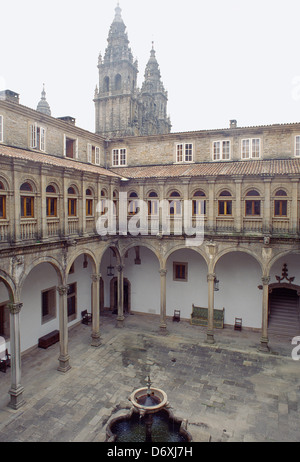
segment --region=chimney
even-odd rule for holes
[[[3,100],[17,103],[18,105],[19,103],[19,94],[14,92],[10,90],[4,90],[0,91],[0,100]]]
[[[231,120],[230,121],[230,128],[237,128],[237,120],[233,120],[235,119]]]
[[[76,119],[70,116],[65,116],[63,117],[58,117],[58,120],[60,120],[64,121],[73,125],[75,125]]]

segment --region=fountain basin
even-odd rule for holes
[[[166,393],[162,390],[155,388],[147,388],[143,387],[134,391],[130,396],[130,400],[134,407],[143,414],[146,413],[156,413],[161,409],[168,405],[167,397]]]

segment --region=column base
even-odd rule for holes
[[[59,359],[59,365],[57,369],[59,372],[63,372],[64,373],[71,369],[69,362],[70,357],[68,356],[61,356],[57,359]]]
[[[124,323],[125,317],[123,316],[117,316],[117,320],[116,325],[117,328],[122,328],[124,327]]]
[[[167,324],[165,322],[161,322],[159,328],[160,333],[162,334],[166,334],[167,332]]]
[[[9,390],[10,398],[10,403],[7,405],[11,408],[15,410],[19,409],[19,408],[25,404],[25,400],[23,398],[23,394],[24,388],[22,387],[17,388],[19,389],[11,389]]]
[[[96,333],[91,335],[92,339],[91,346],[95,347],[99,347],[101,344],[101,342],[100,333]]]
[[[207,331],[206,343],[210,344],[214,344],[215,343],[214,336],[213,332],[209,331]]]
[[[269,353],[270,351],[270,349],[268,345],[268,340],[269,342],[268,338],[266,338],[262,337],[260,341],[260,346],[259,344],[258,350],[262,352]]]

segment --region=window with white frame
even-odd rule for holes
[[[0,115],[0,142],[3,142],[3,117],[4,116]]]
[[[36,123],[30,125],[30,148],[35,149],[37,149],[41,151],[45,151],[46,149],[46,132],[45,128],[40,126]]]
[[[230,158],[230,151],[231,147],[230,144],[230,140],[222,140],[218,141],[214,141],[213,144],[213,160],[229,160]]]
[[[300,135],[298,136],[296,136],[295,139],[295,156],[300,157]]]
[[[100,165],[100,148],[89,143],[88,142],[87,149],[87,161],[96,165]]]
[[[64,156],[70,158],[78,158],[78,139],[75,139],[64,135]]]
[[[241,148],[242,150],[241,155],[242,159],[260,158],[260,139],[258,138],[253,138],[251,139],[243,139],[242,142]]]
[[[191,143],[182,143],[176,145],[176,162],[192,162],[193,160],[193,144]]]
[[[127,161],[126,150],[127,149],[124,148],[120,149],[113,149],[112,154],[112,166],[125,166]]]

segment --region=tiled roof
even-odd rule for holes
[[[118,173],[98,166],[63,157],[59,157],[38,152],[8,146],[4,145],[0,145],[0,157],[2,156],[34,162],[46,164],[50,166],[57,167],[65,168],[88,172],[111,177],[119,178]]]
[[[235,176],[280,175],[300,175],[300,158],[294,159],[251,160],[245,161],[202,162],[203,163],[163,165],[147,166],[131,167],[115,168],[112,170],[124,177],[135,179],[142,178],[161,178],[207,176]]]

